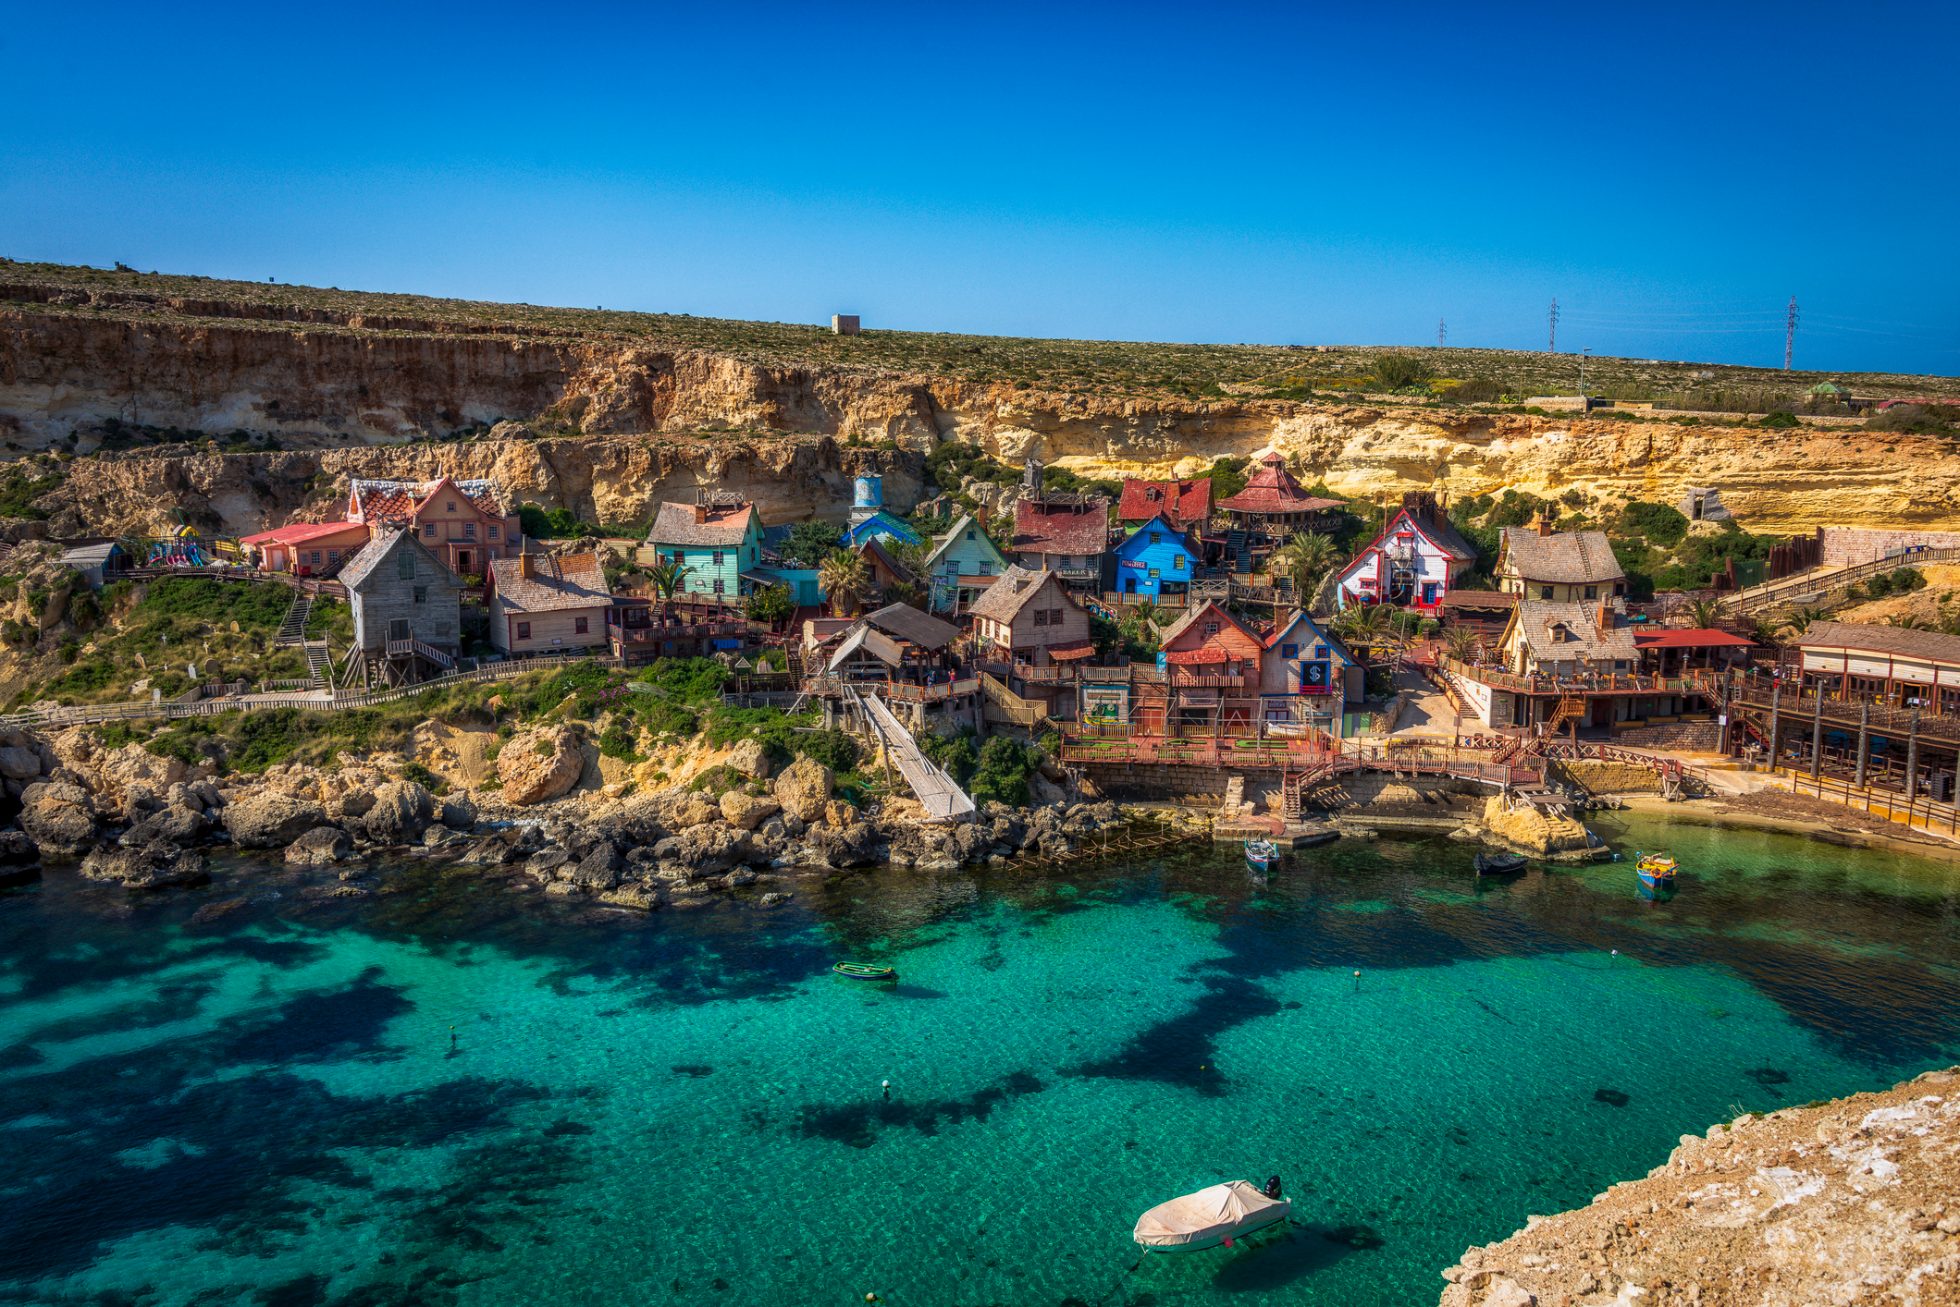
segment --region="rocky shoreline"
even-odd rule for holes
[[[890,797],[861,808],[837,796],[832,771],[807,757],[776,770],[760,747],[736,746],[727,769],[738,777],[713,794],[680,788],[640,795],[576,792],[589,775],[590,749],[571,726],[551,726],[520,733],[504,745],[494,791],[437,794],[396,767],[351,760],[333,770],[281,765],[255,775],[223,778],[131,743],[110,749],[83,727],[44,740],[21,730],[0,732],[0,773],[9,802],[18,804],[18,828],[0,831],[0,885],[31,882],[44,862],[75,865],[80,876],[142,892],[207,883],[207,854],[225,849],[256,853],[302,868],[345,868],[337,894],[360,896],[359,871],[369,855],[391,851],[522,873],[549,893],[645,911],[702,905],[729,891],[747,890],[743,900],[767,909],[792,897],[796,879],[893,864],[931,874],[1026,856],[1060,858],[1128,818],[1112,801],[1066,797],[1028,809],[987,803],[974,821],[948,826],[927,823],[914,802]]]

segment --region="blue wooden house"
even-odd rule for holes
[[[1161,513],[1136,528],[1115,550],[1115,586],[1119,594],[1157,598],[1186,596],[1198,563],[1198,557],[1191,547],[1185,534]]]

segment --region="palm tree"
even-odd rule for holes
[[[1336,624],[1343,639],[1355,643],[1372,643],[1389,629],[1392,611],[1387,604],[1352,604],[1343,611]]]
[[[1268,563],[1269,571],[1287,577],[1293,585],[1296,600],[1304,605],[1310,601],[1313,590],[1337,559],[1337,549],[1331,537],[1315,532],[1301,532],[1296,534],[1272,556]]]
[[[1710,597],[1699,597],[1689,602],[1688,611],[1694,627],[1705,629],[1715,626],[1722,614],[1722,608],[1719,602]]]
[[[648,582],[666,606],[670,616],[673,598],[682,588],[686,578],[695,569],[682,563],[676,557],[663,559],[655,564],[648,572]]]
[[[1482,636],[1473,629],[1462,626],[1452,626],[1444,634],[1444,643],[1448,656],[1458,663],[1473,663],[1482,651]]]
[[[841,551],[825,560],[818,568],[819,586],[828,597],[833,615],[842,616],[855,612],[868,588],[869,582],[868,569],[861,555]]]
[[[1826,619],[1827,613],[1825,609],[1805,606],[1795,609],[1784,619],[1780,630],[1792,636],[1801,636],[1811,624]]]

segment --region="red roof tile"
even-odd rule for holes
[[[1122,522],[1144,522],[1161,513],[1179,527],[1201,524],[1208,518],[1211,508],[1212,484],[1208,478],[1159,481],[1124,479],[1117,519]]]
[[[1012,549],[1032,553],[1091,556],[1103,553],[1107,547],[1107,500],[1093,499],[1085,506],[1042,503],[1024,498],[1017,503]]]
[[[1287,469],[1281,456],[1274,452],[1262,459],[1260,468],[1251,475],[1244,490],[1220,502],[1219,507],[1230,511],[1272,514],[1322,511],[1341,507],[1342,501],[1309,496]]]

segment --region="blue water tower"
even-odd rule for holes
[[[854,503],[851,515],[853,525],[868,519],[883,510],[882,477],[877,474],[860,474],[854,480]]]

